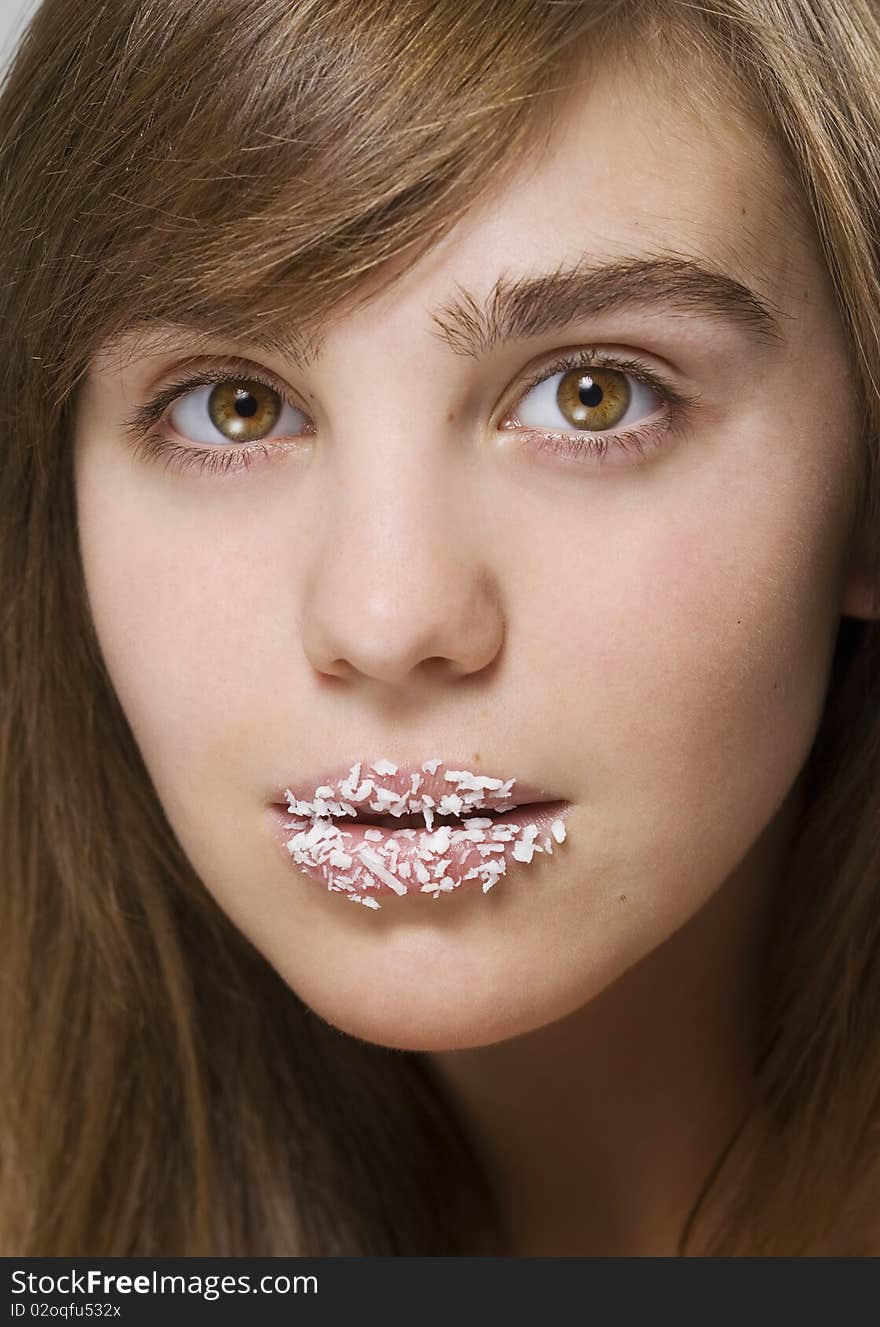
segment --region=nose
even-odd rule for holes
[[[466,456],[416,446],[411,439],[385,433],[381,441],[367,442],[361,433],[356,445],[334,450],[335,463],[317,466],[313,532],[303,577],[302,631],[305,654],[317,672],[353,681],[358,678],[398,688],[433,679],[463,677],[480,672],[496,659],[505,635],[500,585],[487,554],[491,547],[491,514],[486,511],[485,486],[481,486]]]

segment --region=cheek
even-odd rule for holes
[[[291,633],[295,619],[292,592],[285,598],[268,551],[255,543],[252,520],[222,518],[222,502],[206,490],[202,510],[197,494],[177,495],[167,480],[154,497],[149,476],[136,485],[109,464],[101,467],[85,452],[77,473],[77,500],[81,548],[88,599],[102,653],[122,707],[164,807],[175,829],[186,836],[187,851],[197,847],[194,837],[210,851],[212,828],[203,808],[228,805],[234,817],[236,804],[227,793],[240,779],[242,766],[254,768],[290,681],[283,667],[268,667],[267,661],[292,657]],[[254,796],[265,795],[268,770],[257,768]]]
[[[568,583],[586,586],[580,599],[571,593],[568,670],[580,683],[569,704],[573,738],[583,755],[583,796],[611,832],[621,860],[630,863],[636,893],[663,882],[695,903],[723,881],[779,809],[808,756],[823,710],[836,634],[840,586],[837,551],[842,542],[843,496],[831,497],[816,476],[765,473],[759,481],[719,467],[702,476],[691,472],[686,501],[660,500],[650,485],[624,516],[605,517]],[[574,548],[573,531],[559,532],[566,548]]]

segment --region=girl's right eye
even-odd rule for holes
[[[289,437],[301,434],[308,421],[304,413],[282,398],[276,389],[254,379],[241,377],[200,386],[179,397],[168,415],[169,424],[183,437],[193,443],[205,445],[221,443],[249,443],[273,437]]]

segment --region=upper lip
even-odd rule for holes
[[[288,809],[288,789],[299,803],[313,803],[317,797],[329,802],[348,801],[350,805],[358,805],[340,790],[340,785],[352,785],[351,772],[354,768],[356,790],[366,779],[373,781],[373,789],[359,804],[368,810],[370,801],[376,799],[376,788],[388,789],[400,798],[430,796],[438,806],[441,798],[456,791],[458,780],[444,776],[465,772],[477,779],[488,779],[500,784],[498,788],[491,786],[477,790],[477,796],[468,804],[470,809],[489,808],[498,805],[520,805],[561,800],[556,794],[494,769],[474,769],[471,762],[432,757],[413,763],[375,756],[362,758],[338,765],[321,773],[292,781],[277,789],[273,796],[273,803]],[[372,767],[378,764],[382,770],[385,759],[398,768],[393,772],[379,773]],[[413,778],[417,774],[421,779],[416,792],[412,794]],[[427,763],[432,765],[439,760],[434,773],[421,767]]]

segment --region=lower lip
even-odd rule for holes
[[[558,801],[523,805],[491,818],[491,825],[483,830],[484,838],[478,839],[479,827],[472,831],[474,837],[442,844],[426,857],[419,854],[425,838],[431,840],[442,828],[457,833],[468,830],[464,822],[436,827],[429,833],[424,825],[410,829],[392,829],[344,817],[320,822],[338,831],[316,846],[297,848],[293,840],[319,822],[292,815],[278,804],[272,807],[275,835],[289,864],[327,889],[372,908],[380,907],[379,899],[414,894],[436,898],[460,892],[492,892],[511,876],[558,852],[560,847],[552,828],[565,823],[570,803]],[[492,828],[512,830],[510,839],[499,842],[492,837]],[[466,819],[488,819],[475,809]],[[329,861],[334,852],[346,855]],[[538,834],[526,830],[534,825]],[[514,851],[519,844],[519,857]]]

